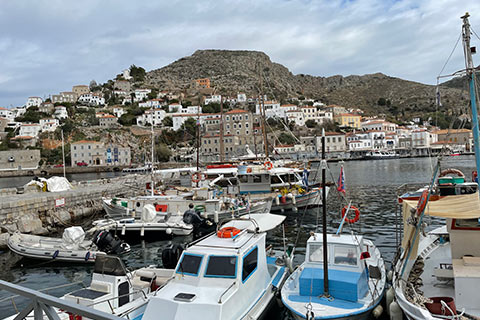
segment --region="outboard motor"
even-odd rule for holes
[[[179,244],[172,244],[171,246],[167,248],[162,251],[162,259],[163,267],[167,269],[173,269],[176,267],[177,263],[180,258],[181,255],[184,250],[183,246]]]
[[[194,240],[200,239],[201,238],[211,233],[216,231],[216,227],[217,227],[216,223],[209,218],[205,219],[199,224],[194,225],[193,236]]]
[[[126,243],[119,239],[114,237],[107,231],[97,231],[93,237],[93,242],[98,248],[100,250],[108,254],[119,254],[130,251],[130,246]]]

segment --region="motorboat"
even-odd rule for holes
[[[58,261],[68,262],[93,263],[99,255],[110,254],[121,254],[130,251],[130,246],[122,241],[115,238],[107,232],[98,231],[94,233],[92,239],[85,239],[85,233],[81,227],[69,227],[64,230],[62,238],[58,238],[25,234],[16,232],[9,236],[7,244],[11,251],[21,256],[36,259]]]
[[[359,235],[349,234],[327,234],[328,250],[328,296],[324,295],[323,241],[321,233],[313,233],[307,241],[306,254],[306,260],[289,277],[286,281],[281,292],[282,301],[285,306],[296,319],[367,319],[371,313],[380,303],[384,293],[386,281],[386,273],[384,263],[379,250],[372,242]]]
[[[175,276],[149,299],[142,320],[158,319],[159,315],[164,319],[186,319],[194,317],[204,319],[257,319],[264,314],[268,307],[274,300],[286,277],[288,272],[284,264],[284,259],[272,257],[266,249],[266,232],[274,228],[283,222],[284,216],[268,214],[252,214],[236,218],[220,225],[217,232],[193,243],[184,250],[175,270]]]
[[[394,159],[398,159],[399,157],[400,156],[393,151],[384,151],[376,150],[378,151],[373,151],[367,152],[365,156],[364,155],[364,159],[369,160],[381,160]]]

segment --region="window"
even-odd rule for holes
[[[253,182],[256,183],[260,183],[261,181],[261,176],[259,175],[253,175]]]
[[[188,254],[184,254],[182,260],[177,269],[176,272],[180,274],[186,274],[196,276],[198,275],[199,270],[203,256],[199,255]]]
[[[205,277],[213,277],[232,278],[236,278],[236,268],[237,258],[234,256],[209,256],[208,263],[205,274]]]
[[[322,262],[323,260],[323,244],[321,243],[317,244],[313,244],[309,245],[309,261],[312,262]]]
[[[253,248],[250,252],[246,254],[243,259],[242,276],[242,282],[245,282],[254,272],[257,268],[258,252],[258,247]]]
[[[356,266],[357,264],[357,252],[355,247],[351,246],[335,246],[334,262],[335,264],[344,265]]]

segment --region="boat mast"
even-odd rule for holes
[[[151,114],[151,141],[152,139],[151,146],[151,183],[150,187],[151,191],[151,196],[154,196],[154,127],[153,129],[154,123],[154,110],[153,105],[152,103]]]
[[[62,152],[63,168],[63,175],[65,179],[66,177],[66,170],[65,166],[66,166],[65,162],[65,158],[64,143],[64,136],[63,129],[61,130],[62,146]]]
[[[463,42],[467,76],[469,77],[470,94],[472,117],[472,127],[474,142],[474,147],[476,163],[476,167],[477,173],[480,173],[480,138],[477,106],[476,89],[475,72],[475,68],[473,64],[472,55],[470,44],[470,26],[468,18],[470,16],[468,12],[460,18],[463,19],[463,26],[462,30],[463,36]]]
[[[223,113],[223,100],[221,97],[220,108],[220,151],[220,162],[224,162],[225,160],[224,140],[224,132]]]
[[[265,158],[269,158],[268,149],[268,145],[266,129],[265,122],[265,108],[264,104],[263,83],[263,74],[261,70],[260,69],[260,100],[259,102],[261,110],[260,109],[262,120],[261,124],[262,126],[262,130],[264,142]],[[261,69],[261,65],[260,68]]]
[[[326,168],[327,166],[325,154],[326,149],[325,144],[325,131],[326,130],[322,129],[322,160],[321,164],[322,170],[322,209],[323,213],[322,218],[323,247],[323,259],[324,281],[324,296],[329,297],[328,276],[328,259],[327,228],[327,221],[326,198]]]

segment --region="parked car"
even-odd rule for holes
[[[65,166],[62,164],[57,164],[53,166],[55,167],[53,168],[60,168]]]
[[[88,164],[84,162],[77,162],[77,166],[87,166]]]

